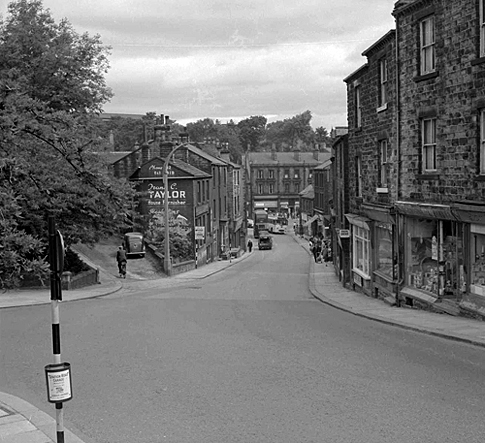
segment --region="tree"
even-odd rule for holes
[[[169,227],[170,255],[177,261],[181,261],[193,259],[194,255],[192,240],[192,231],[188,226],[186,220],[178,215],[175,211],[169,209]],[[163,250],[165,243],[165,217],[163,212],[154,216],[150,219],[146,235],[146,239],[155,246]]]
[[[109,173],[105,153],[107,145],[95,135],[99,120],[97,116],[102,106],[112,95],[104,80],[104,74],[108,68],[108,49],[102,45],[98,36],[78,35],[65,19],[56,25],[48,10],[43,9],[42,2],[37,0],[20,0],[9,4],[7,20],[0,22],[0,151],[0,288],[10,288],[16,286],[22,273],[30,272],[45,277],[47,214],[53,214],[68,245],[79,241],[94,242],[103,235],[123,229],[130,213],[133,191],[130,183],[114,179]]]
[[[239,129],[239,137],[242,147],[244,150],[248,149],[252,151],[256,151],[264,137],[267,121],[266,117],[262,116],[253,116],[240,121],[237,125]]]
[[[274,144],[281,150],[287,150],[288,151],[298,146],[304,150],[309,150],[313,149],[313,144],[315,135],[310,124],[312,118],[311,111],[305,111],[305,112],[288,119],[271,123],[267,125],[266,140],[266,145],[270,146]]]

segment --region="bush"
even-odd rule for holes
[[[74,274],[78,274],[85,271],[90,270],[89,266],[84,263],[80,258],[78,254],[71,249],[67,248],[65,253],[64,264],[64,272],[70,271]]]

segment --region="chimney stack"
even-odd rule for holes
[[[315,148],[313,152],[313,158],[318,161],[319,159],[319,145],[317,142],[315,145]]]
[[[275,161],[277,161],[277,156],[276,145],[277,144],[273,143],[271,149],[271,159]]]

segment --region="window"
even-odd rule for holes
[[[389,162],[388,155],[389,155],[388,150],[388,140],[382,140],[379,142],[380,160],[380,168],[379,181],[380,187],[384,188],[388,188],[388,160]]]
[[[269,194],[273,194],[274,192],[274,184],[269,184]]]
[[[289,183],[285,183],[284,188],[285,186],[285,193],[289,193],[290,192],[290,188]]]
[[[300,187],[299,183],[294,183],[294,185],[295,193],[299,193],[300,191]]]
[[[379,100],[378,104],[380,108],[386,104],[387,104],[387,93],[388,71],[388,67],[386,58],[379,61]]]
[[[300,177],[300,171],[297,169],[295,169],[294,172],[294,177],[295,179],[299,179]]]
[[[355,169],[356,175],[356,189],[355,193],[356,197],[361,197],[362,195],[362,187],[361,166],[361,159],[359,156],[355,157],[355,163],[356,171]]]
[[[394,272],[393,259],[392,232],[392,227],[390,224],[382,223],[376,223],[377,263],[377,269],[385,275],[391,278],[395,278]]]
[[[359,271],[365,275],[365,276],[369,276],[369,232],[367,229],[354,225],[353,226],[353,269]]]
[[[422,122],[422,172],[436,171],[436,118],[431,118],[429,119],[423,119]]]
[[[480,161],[479,174],[481,175],[485,175],[485,109],[481,109],[480,112],[480,148],[479,157]]]
[[[284,172],[284,178],[289,178],[290,174],[290,170],[289,169],[285,169]]]
[[[263,179],[264,177],[264,172],[261,168],[259,171],[258,169],[258,179]]]
[[[485,0],[480,0],[479,3],[479,13],[480,39],[480,57],[485,57]]]
[[[434,16],[429,16],[420,22],[420,52],[421,56],[420,61],[420,71],[421,75],[427,74],[435,71],[435,35]]]
[[[269,170],[269,177],[270,179],[274,179],[274,170]]]
[[[201,183],[199,180],[197,183],[198,187],[197,198],[197,203],[200,203],[202,200],[201,187]]]
[[[361,98],[361,87],[360,85],[355,87],[355,127],[359,129],[362,125],[362,119]]]
[[[263,194],[264,193],[264,189],[263,184],[258,184],[258,192],[259,194]]]

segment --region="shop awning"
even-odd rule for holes
[[[395,220],[394,209],[389,208],[363,204],[361,208],[366,216],[371,219],[377,221],[385,223],[395,224]]]
[[[426,203],[410,202],[399,201],[395,203],[395,207],[397,208],[399,213],[407,215],[412,216],[423,218],[443,219],[454,220],[455,217],[450,206],[449,205],[433,204]]]
[[[371,230],[370,229],[369,223],[373,221],[372,220],[366,217],[354,214],[345,214],[345,216],[349,222],[351,224],[362,228],[367,230]]]
[[[318,214],[316,215],[314,215],[303,224],[303,226],[308,226],[316,220],[318,219]]]
[[[472,223],[481,224],[485,223],[485,202],[467,201],[462,201],[460,202],[456,202],[452,204],[452,211],[458,221]]]
[[[254,207],[255,209],[264,208],[277,208],[278,206],[278,205],[277,201],[255,201],[254,203]]]

